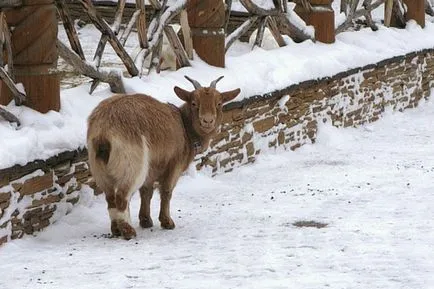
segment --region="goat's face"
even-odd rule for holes
[[[206,88],[202,87],[195,81],[193,83],[196,89],[190,92],[175,86],[174,90],[178,97],[186,102],[190,110],[192,125],[196,132],[203,134],[212,134],[220,126],[222,118],[222,108],[223,104],[235,98],[240,93],[240,89],[238,89],[221,93],[215,89],[215,85],[218,80],[210,84],[212,85]]]

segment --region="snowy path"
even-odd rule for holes
[[[101,235],[108,233],[109,225],[104,201],[101,197],[83,202],[69,215],[35,238],[31,237],[9,243],[0,249],[0,288],[178,288],[304,288],[359,288],[364,289],[383,288],[434,288],[434,101],[419,108],[396,114],[365,128],[340,130],[322,126],[317,144],[303,147],[295,152],[282,152],[262,156],[256,163],[212,179],[200,174],[183,177],[174,194],[172,211],[177,227],[174,231],[163,231],[156,225],[152,230],[138,228],[138,238],[129,242],[117,239],[107,239]],[[310,220],[328,223],[326,228],[298,228],[291,224],[300,220]],[[138,198],[136,194],[132,210],[137,228]],[[155,197],[153,216],[156,224],[158,196]]]

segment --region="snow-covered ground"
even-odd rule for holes
[[[434,288],[434,132],[434,97],[427,103],[422,103],[419,108],[401,113],[388,113],[385,118],[371,125],[354,129],[338,129],[327,126],[320,127],[317,144],[305,146],[294,152],[278,152],[261,155],[256,163],[214,178],[194,173],[182,177],[175,190],[172,206],[172,214],[177,225],[174,231],[165,231],[156,226],[152,229],[139,229],[137,219],[139,200],[135,194],[132,209],[134,223],[138,230],[138,238],[128,241],[104,237],[109,231],[109,221],[103,196],[93,197],[84,191],[81,203],[68,215],[36,237],[27,236],[21,240],[13,241],[0,248],[0,288],[14,289],[37,288],[115,288],[274,288],[312,289],[325,288],[396,289],[400,288],[423,289]],[[298,221],[314,221],[328,224],[323,228],[297,227],[292,224]],[[157,194],[153,201],[153,217],[157,224]]]

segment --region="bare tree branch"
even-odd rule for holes
[[[112,92],[119,93],[125,93],[124,85],[123,84],[121,74],[113,70],[109,71],[97,70],[96,67],[86,61],[84,61],[73,51],[68,47],[61,41],[57,39],[57,45],[59,54],[65,61],[76,69],[82,74],[91,78],[100,80],[109,84]]]

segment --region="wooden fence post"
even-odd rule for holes
[[[7,21],[10,27],[13,27],[12,34],[12,44],[14,68],[17,83],[23,83],[26,93],[27,99],[25,104],[29,107],[43,113],[53,110],[59,111],[60,107],[60,77],[57,71],[57,62],[58,54],[56,45],[58,25],[56,14],[56,8],[53,0],[23,0],[23,5],[18,8],[13,9],[6,12]],[[12,97],[9,91],[3,86],[0,96],[0,104],[6,104],[10,101]]]
[[[307,11],[301,4],[301,2],[297,2],[295,12],[305,21],[307,25],[312,25],[315,29],[315,40],[325,43],[334,43],[335,39],[334,12],[331,6],[332,0],[310,0],[309,2],[312,7],[311,11]]]
[[[404,0],[404,2],[407,6],[408,10],[406,16],[406,21],[407,21],[411,19],[415,20],[423,29],[425,26],[425,0]]]
[[[225,25],[225,7],[223,1],[209,0],[189,0],[187,6],[188,19],[191,31],[193,42],[193,47],[200,58],[212,66],[225,67],[225,33],[224,29]]]

